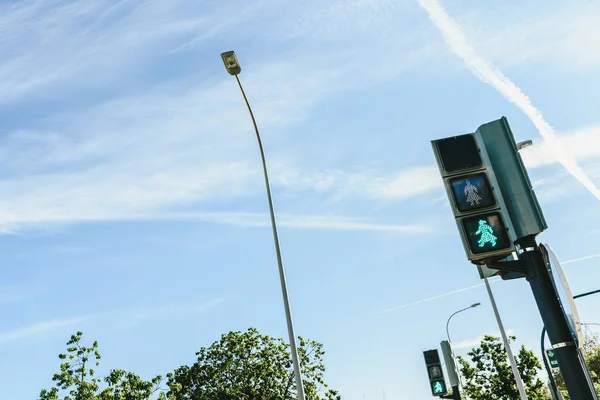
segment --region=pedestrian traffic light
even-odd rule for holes
[[[448,393],[440,360],[439,354],[437,349],[432,350],[428,350],[423,352],[429,380],[430,382],[430,387],[433,395],[439,397],[446,395]]]
[[[502,259],[514,251],[514,232],[510,218],[506,210],[505,204],[483,142],[478,132],[446,138],[432,141],[434,152],[444,183],[468,259],[477,263],[484,263],[490,259]]]

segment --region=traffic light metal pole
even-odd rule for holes
[[[545,352],[545,347],[546,327],[544,326],[541,332],[541,350],[542,358],[549,380],[552,392],[555,398],[559,398],[559,392],[551,369],[548,363]],[[599,293],[600,293],[600,289],[592,291],[573,296],[573,299],[576,299]]]
[[[484,281],[496,319],[502,338],[504,345],[506,351],[510,362],[511,367],[517,386],[520,396],[522,400],[528,400],[524,385],[511,349],[510,344],[495,301],[488,279],[484,277]]]
[[[458,372],[458,368],[456,364],[454,354],[449,340],[447,341],[445,340],[440,343],[446,368],[448,372],[448,379],[450,383],[452,390],[452,395],[441,396],[441,398],[457,400],[462,400],[459,384],[460,384],[460,376]]]
[[[521,253],[518,257],[526,266],[529,283],[545,326],[559,365],[560,370],[569,394],[572,400],[599,400],[595,391],[590,385],[591,380],[586,367],[581,358],[571,333],[563,316],[563,312],[544,259],[533,235],[517,240]]]
[[[301,370],[293,325],[285,274],[279,240],[272,197],[268,175],[265,155],[257,124],[253,113],[241,83],[237,75],[234,75],[236,79],[248,109],[253,123],[260,151],[268,200],[273,235],[279,272],[282,294],[284,305],[292,359],[297,391],[297,396],[298,400],[305,400],[305,396],[302,379]]]

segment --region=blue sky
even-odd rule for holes
[[[268,1],[0,1],[0,6],[0,227],[4,274],[0,287],[0,382],[5,398],[29,400],[49,385],[68,336],[78,330],[100,342],[104,368],[128,368],[147,378],[193,361],[196,350],[217,340],[222,333],[256,327],[263,333],[287,337],[258,150],[249,117],[234,79],[225,72],[219,54],[234,48],[242,65],[242,79],[260,125],[268,158],[296,333],[325,343],[328,383],[350,399],[415,399],[431,398],[421,354],[445,338],[445,321],[455,311],[477,301],[483,306],[454,317],[450,332],[460,355],[485,334],[499,332],[476,269],[466,261],[431,150],[431,139],[471,132],[483,123],[507,116],[517,140],[534,139],[534,146],[522,152],[550,228],[539,239],[552,245],[561,260],[571,262],[563,266],[574,294],[599,288],[599,200],[557,160],[574,161],[592,185],[600,185],[600,122],[596,98],[600,90],[600,29],[597,24],[600,1],[479,2],[442,2],[457,24],[453,29],[435,19],[436,2],[368,0],[282,2]],[[526,346],[537,351],[541,321],[526,280],[492,283],[506,327]],[[515,103],[514,90],[491,85],[481,66],[508,77],[543,115],[558,137],[554,146],[545,142],[537,125]],[[577,300],[583,322],[600,322],[600,297]],[[455,38],[456,27],[469,47]]]

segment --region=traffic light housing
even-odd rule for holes
[[[475,263],[483,264],[491,260],[496,260],[504,258],[515,251],[514,243],[516,239],[510,216],[506,211],[505,203],[483,141],[478,131],[477,132],[432,141],[432,145],[437,162],[464,247],[468,259]]]
[[[439,397],[447,395],[448,392],[438,351],[437,348],[433,350],[428,350],[423,352],[429,380],[432,393],[432,395]]]

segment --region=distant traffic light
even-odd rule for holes
[[[432,141],[433,148],[463,243],[468,259],[474,261],[492,258],[503,258],[514,251],[513,239],[514,234],[509,216],[505,211],[504,203],[493,170],[490,165],[483,145],[479,139],[477,133],[473,133]]]
[[[428,376],[430,383],[430,387],[433,395],[440,397],[448,393],[440,360],[439,354],[437,349],[433,350],[428,350],[423,352],[426,365],[427,369]]]

